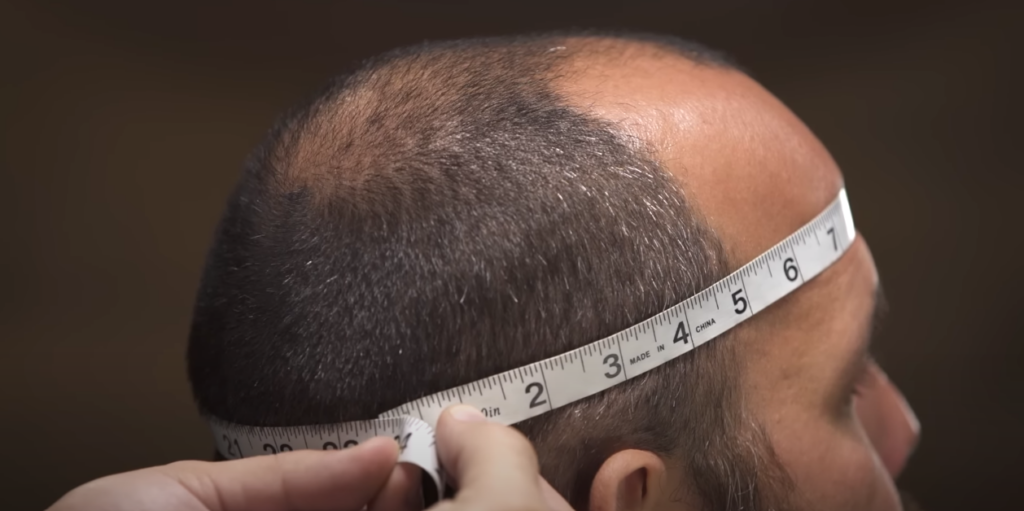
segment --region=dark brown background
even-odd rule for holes
[[[277,114],[356,58],[419,40],[576,26],[637,28],[677,33],[730,51],[816,131],[844,168],[859,228],[870,239],[893,309],[877,348],[886,367],[914,404],[924,425],[923,444],[901,482],[933,510],[1007,508],[1020,477],[1024,350],[1021,346],[1020,194],[1024,181],[1015,149],[1021,134],[1011,107],[1021,92],[1015,81],[1021,62],[1021,10],[989,3],[951,4],[704,1],[671,8],[640,2],[599,8],[418,6],[355,7],[316,2],[270,8],[247,5],[161,8],[86,2],[0,4],[0,170],[0,388],[4,509],[40,509],[74,486],[101,475],[184,458],[206,457],[212,442],[193,409],[184,372],[183,351],[193,295],[210,233],[246,152],[256,144]]]

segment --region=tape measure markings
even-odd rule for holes
[[[379,419],[336,424],[290,427],[257,427],[234,425],[213,417],[208,417],[219,452],[229,459],[289,451],[302,444],[305,448],[332,449],[348,447],[378,435],[394,436],[401,449],[400,460],[420,465],[433,479],[440,494],[443,488],[443,474],[434,451],[432,429],[443,409],[456,402],[473,405],[493,421],[511,425],[590,396],[649,371],[708,342],[782,298],[838,260],[854,240],[855,233],[845,190],[841,190],[837,198],[817,217],[743,267],[691,297],[650,318],[603,339],[550,358],[420,398],[383,413]],[[520,396],[505,384],[523,389]],[[238,441],[245,436],[247,448]],[[828,235],[823,243],[819,233]],[[593,370],[587,372],[588,360]]]

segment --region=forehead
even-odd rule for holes
[[[741,72],[693,62],[673,52],[642,43],[592,41],[577,38],[566,43],[567,49],[577,50],[560,71],[556,86],[572,105],[613,123],[639,147],[649,150],[677,179],[687,197],[720,237],[733,267],[741,266],[775,244],[819,213],[834,198],[842,184],[842,175],[828,152],[799,119],[765,89]]]

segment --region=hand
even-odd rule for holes
[[[74,489],[51,507],[49,511],[107,510],[112,511],[259,511],[324,510],[357,511],[367,506],[368,511],[417,511],[422,509],[419,469],[410,465],[396,465],[399,446],[390,438],[376,438],[355,447],[334,451],[304,450],[232,461],[212,462],[185,461],[101,478]],[[536,455],[529,441],[515,429],[489,422],[476,408],[459,405],[446,410],[438,421],[437,446],[442,463],[458,490],[454,499],[441,501],[431,511],[571,511],[571,507],[539,474]]]
[[[392,439],[375,438],[356,447],[327,451],[304,450],[232,461],[212,462],[184,461],[101,478],[74,489],[52,506],[48,511],[82,511],[86,510],[137,511],[258,511],[324,510],[357,511],[369,502],[371,511],[377,507],[370,501],[384,488],[383,494],[395,494],[389,486],[400,485],[407,470],[404,465],[397,465],[398,446]]]

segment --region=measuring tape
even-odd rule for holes
[[[439,496],[443,494],[444,477],[435,452],[433,428],[445,407],[460,403],[476,406],[493,422],[511,425],[587,397],[653,369],[713,339],[798,288],[840,258],[856,237],[846,192],[842,189],[835,200],[816,218],[748,264],[694,296],[642,322],[613,335],[564,354],[415,400],[382,414],[379,419],[336,424],[290,427],[253,427],[229,423],[213,417],[209,418],[219,452],[229,460],[301,449],[342,449],[377,436],[394,436],[401,449],[399,460],[420,466],[434,482]]]

